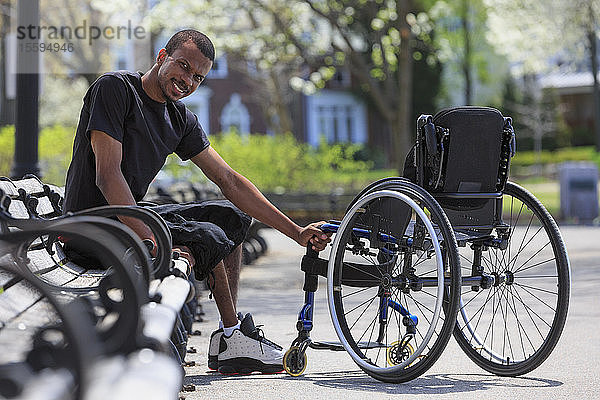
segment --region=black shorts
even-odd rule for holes
[[[207,200],[209,201],[178,204],[168,204],[148,207],[157,212],[166,222],[172,235],[173,245],[183,245],[189,248],[195,260],[195,277],[199,280],[206,278],[212,269],[245,240],[252,218],[237,208],[230,202],[226,200]]]
[[[252,219],[227,200],[207,200],[209,201],[179,204],[168,204],[148,207],[158,213],[165,221],[171,233],[173,245],[182,245],[189,248],[195,260],[194,274],[196,279],[200,280],[205,279],[213,268],[243,242],[248,232]],[[96,257],[95,252],[74,240],[65,243],[65,252],[70,260],[85,268],[101,268],[102,264]]]

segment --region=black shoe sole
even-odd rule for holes
[[[244,374],[250,374],[254,372],[259,372],[268,374],[273,373],[278,373],[284,371],[283,365],[277,364],[266,364],[258,360],[249,358],[235,358],[230,360],[219,361],[218,372],[225,375]]]

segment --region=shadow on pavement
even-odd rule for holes
[[[250,379],[254,380],[259,379],[296,381],[309,382],[315,385],[338,389],[359,390],[367,392],[395,394],[435,394],[464,393],[488,390],[495,387],[514,388],[548,388],[562,386],[563,382],[541,378],[527,377],[508,378],[489,375],[469,374],[444,374],[426,375],[406,383],[396,384],[380,382],[370,377],[361,371],[356,370],[305,374],[298,377],[292,377],[285,374],[264,375],[260,374],[229,376],[224,376],[217,373],[213,373],[206,375],[192,375],[185,378],[186,384],[203,385],[209,385],[215,381],[241,380]]]

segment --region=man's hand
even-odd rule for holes
[[[305,247],[310,243],[313,249],[319,252],[325,249],[326,245],[331,242],[331,238],[332,233],[326,233],[321,231],[318,227],[326,222],[322,221],[320,222],[310,224],[303,228],[299,231],[297,242],[301,245]]]

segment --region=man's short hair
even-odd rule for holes
[[[165,49],[168,55],[172,55],[174,51],[178,49],[181,45],[191,39],[197,47],[209,60],[214,61],[215,57],[215,50],[212,42],[205,34],[193,29],[187,29],[178,32],[173,35],[166,44]]]

